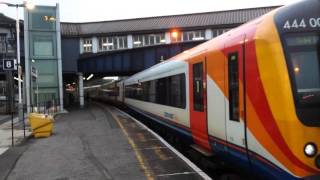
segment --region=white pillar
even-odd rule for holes
[[[213,38],[213,34],[211,29],[206,29],[205,32],[205,39],[208,40],[212,39]]]
[[[98,38],[97,37],[93,37],[92,40],[92,51],[93,53],[97,53],[98,51]]]
[[[28,33],[29,33],[28,29],[29,29],[28,25],[29,21],[28,22],[29,17],[28,16],[28,12],[27,8],[24,8],[24,41],[25,59],[25,87],[24,85],[26,97],[27,113],[29,113],[31,112],[30,101],[30,69],[29,44],[29,37]]]
[[[131,49],[133,48],[133,36],[132,35],[128,35],[127,38],[128,42],[127,40],[128,46],[128,48]]]
[[[83,74],[81,73],[78,74],[79,82],[79,97],[80,107],[83,108],[84,106],[84,97],[83,82]]]
[[[83,39],[81,37],[79,41],[81,42],[79,42],[80,48],[80,54],[84,53],[83,52]]]
[[[171,32],[166,32],[165,35],[166,44],[170,44],[171,42]]]
[[[64,108],[63,99],[63,85],[62,68],[62,63],[61,46],[61,33],[60,20],[59,5],[57,2],[56,7],[56,26],[57,46],[58,70],[58,74],[59,96],[60,106],[60,110],[61,112]]]

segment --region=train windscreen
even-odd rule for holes
[[[291,72],[295,89],[296,97],[296,102],[300,107],[315,106],[320,106],[320,51],[320,39],[319,34],[292,34],[288,35],[285,39],[287,46],[288,50],[289,66]]]
[[[295,3],[290,6],[280,8],[276,13],[274,18],[283,48],[285,55],[287,67],[289,72],[292,91],[295,103],[296,113],[299,119],[304,125],[316,127],[320,127],[320,59],[320,49],[319,45],[320,35],[320,0],[309,0],[307,1],[302,1]]]

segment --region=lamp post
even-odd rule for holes
[[[22,71],[20,63],[20,31],[19,14],[19,10],[18,12],[19,7],[24,7],[30,10],[34,8],[34,5],[31,3],[25,2],[22,4],[15,4],[4,2],[0,2],[0,4],[3,4],[8,6],[9,7],[16,7],[16,38],[17,46],[16,48],[18,69],[18,89],[19,97],[18,104],[19,120],[22,120],[22,112],[23,108],[22,99],[21,77]]]

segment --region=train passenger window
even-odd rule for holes
[[[142,99],[141,100],[145,101],[149,101],[149,93],[150,85],[150,81],[146,82],[143,82],[141,88],[142,86]]]
[[[193,65],[193,96],[194,110],[197,111],[203,112],[204,110],[204,98],[203,81],[203,63],[201,62],[202,63],[197,63]]]
[[[155,80],[151,81],[150,80],[149,93],[148,91],[149,95],[149,102],[156,103],[156,84]]]
[[[168,79],[164,78],[161,78],[156,81],[157,87],[156,98],[156,102],[159,104],[165,105],[167,101],[167,87],[168,89],[166,81]]]
[[[130,85],[125,86],[125,97],[143,101],[175,107],[180,108],[185,108],[186,102],[186,91],[185,87],[186,85],[185,78],[185,74],[180,74],[171,76],[159,79],[148,81]]]
[[[181,75],[176,75],[171,77],[170,80],[170,91],[169,96],[170,94],[169,101],[169,105],[175,107],[185,108],[185,75],[183,74],[179,74]]]
[[[233,52],[235,53],[230,53],[228,56],[228,67],[229,93],[229,119],[233,121],[239,121],[239,79],[238,60],[238,52]]]

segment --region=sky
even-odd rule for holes
[[[161,16],[166,15],[185,14],[203,12],[217,11],[226,10],[248,8],[269,6],[284,5],[290,4],[301,0],[156,0],[158,1],[152,0],[29,0],[36,5],[54,5],[59,2],[60,10],[61,22],[83,22],[102,21],[137,18],[144,17]],[[4,5],[0,5],[0,12],[12,18],[16,18],[16,12],[14,7],[7,7]],[[0,2],[17,3],[21,4],[24,0],[0,0]],[[23,19],[22,7],[20,8],[19,18]]]

